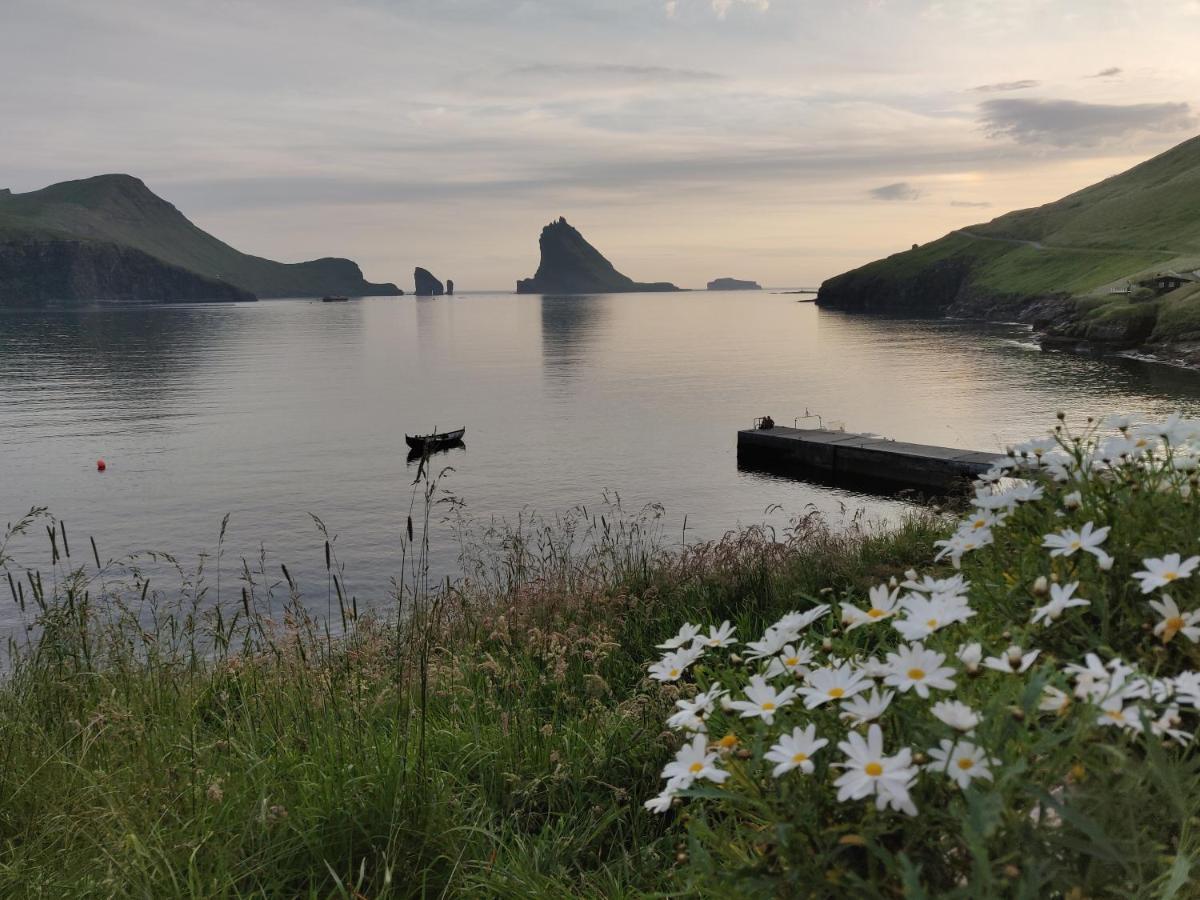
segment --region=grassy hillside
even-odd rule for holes
[[[822,286],[818,302],[833,308],[938,312],[999,312],[1016,309],[1031,299],[1049,296],[1080,296],[1095,292],[1107,296],[1106,287],[1160,270],[1190,271],[1200,266],[1200,137],[1191,139],[1131,170],[1041,207],[1012,212],[987,223],[963,228],[917,249],[899,253],[831,279]]]
[[[134,248],[163,261],[211,279],[224,281],[262,297],[311,296],[333,293],[361,295],[398,293],[395,285],[366,283],[358,266],[349,260],[328,258],[289,265],[244,254],[195,226],[176,208],[150,191],[142,181],[127,175],[103,175],[77,181],[65,182],[25,194],[0,193],[0,235],[26,228],[38,232],[54,232],[89,241],[99,241]]]

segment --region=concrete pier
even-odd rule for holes
[[[896,488],[919,488],[945,490],[985,472],[997,461],[1006,458],[1001,454],[899,442],[867,435],[820,429],[802,429],[777,426],[770,429],[746,429],[738,432],[738,462],[801,475],[811,474],[823,480],[832,478],[879,483]]]

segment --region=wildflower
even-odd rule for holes
[[[1043,689],[1043,693],[1039,703],[1039,710],[1045,712],[1052,712],[1058,715],[1065,715],[1072,701],[1070,695],[1053,685],[1046,685]]]
[[[951,577],[942,579],[934,579],[927,575],[923,577],[921,581],[916,580],[917,576],[915,572],[906,573],[906,581],[899,585],[917,593],[930,594],[949,594],[962,595],[966,593],[970,585],[960,573]]]
[[[780,708],[792,703],[797,693],[796,687],[790,686],[779,692],[760,675],[751,676],[750,682],[745,691],[747,700],[733,701],[729,704],[732,710],[740,712],[743,718],[760,716],[766,724],[773,724],[775,712]]]
[[[775,626],[771,626],[764,633],[760,640],[746,643],[746,648],[749,652],[745,657],[748,662],[776,655],[782,651],[785,646],[796,638],[787,633],[778,630]]]
[[[834,782],[838,790],[837,801],[855,800],[874,795],[877,809],[892,808],[912,816],[918,813],[908,792],[917,777],[917,769],[912,765],[911,750],[905,747],[892,757],[884,755],[881,728],[876,724],[871,724],[866,740],[856,732],[849,732],[846,741],[838,743],[838,747],[846,757],[846,762],[832,764],[846,771]]]
[[[968,673],[973,674],[977,672],[982,658],[982,648],[980,643],[975,642],[960,647],[956,654],[957,659],[963,663]]]
[[[870,696],[861,693],[843,704],[840,717],[855,727],[878,719],[887,709],[895,695],[895,691],[886,691],[880,694],[877,688],[872,688]]]
[[[663,658],[649,667],[650,677],[661,682],[675,681],[679,679],[690,665],[696,661],[703,653],[703,648],[694,647],[682,648],[666,654]]]
[[[1080,491],[1074,491],[1065,495],[1062,499],[1064,508],[1068,510],[1075,510],[1081,507],[1082,503],[1082,496]]]
[[[980,719],[977,713],[967,705],[957,700],[943,700],[933,705],[930,710],[933,715],[945,724],[958,731],[969,734],[978,724]]]
[[[964,791],[973,779],[980,779],[991,781],[993,777],[989,767],[998,764],[998,760],[988,758],[983,749],[968,741],[952,741],[948,739],[941,739],[938,747],[929,749],[929,755],[933,761],[926,767],[931,770],[945,773]]]
[[[1073,529],[1065,529],[1060,532],[1045,535],[1042,546],[1051,549],[1050,557],[1069,557],[1079,550],[1092,554],[1099,560],[1105,560],[1109,555],[1099,547],[1106,540],[1111,527],[1105,526],[1095,530],[1093,522],[1089,521],[1077,532]]]
[[[805,612],[793,611],[786,614],[771,627],[781,633],[789,635],[789,640],[793,640],[812,623],[825,616],[830,610],[829,604],[821,604]]]
[[[765,760],[777,763],[772,772],[773,776],[777,778],[798,767],[804,774],[810,774],[815,770],[811,758],[816,751],[828,744],[828,739],[817,738],[815,725],[809,724],[807,728],[795,727],[790,735],[782,735],[764,756]]]
[[[848,626],[847,630],[853,630],[860,626],[874,623],[890,616],[897,612],[897,605],[899,593],[898,589],[890,591],[887,584],[874,587],[869,590],[870,607],[865,612],[850,604],[841,604],[842,620]]]
[[[1046,453],[1060,449],[1058,439],[1051,437],[1033,439],[1010,448],[1013,453],[1020,456],[1030,456],[1041,457]]]
[[[1200,672],[1192,671],[1184,671],[1171,680],[1173,688],[1178,699],[1189,704],[1195,708],[1200,708]]]
[[[1170,737],[1182,745],[1187,745],[1193,738],[1193,734],[1182,730],[1179,726],[1182,725],[1182,719],[1177,706],[1171,706],[1164,711],[1160,718],[1151,722],[1151,732],[1158,737]]]
[[[959,530],[968,531],[977,531],[992,528],[1003,524],[1005,517],[1004,513],[985,510],[978,510],[961,524]]]
[[[708,636],[697,635],[694,641],[708,648],[723,648],[734,644],[733,634],[737,629],[726,619],[718,626],[710,626]]]
[[[1122,697],[1114,697],[1104,701],[1100,705],[1101,712],[1097,719],[1097,724],[1103,726],[1114,726],[1140,733],[1143,729],[1138,705],[1126,705]]]
[[[958,531],[951,538],[934,542],[936,546],[941,548],[935,557],[936,562],[948,556],[955,568],[960,568],[962,556],[969,552],[979,549],[994,542],[994,535],[990,529],[982,529],[978,531],[968,532]]]
[[[1025,672],[1033,663],[1040,653],[1039,649],[1026,653],[1017,645],[1011,645],[1003,657],[989,657],[983,660],[983,665],[988,668],[1009,674]]]
[[[736,733],[729,732],[718,740],[714,745],[720,753],[727,753],[733,750],[739,742]]]
[[[1139,580],[1142,593],[1149,593],[1155,589],[1168,585],[1176,580],[1190,576],[1200,562],[1200,556],[1194,556],[1182,561],[1180,554],[1172,553],[1160,559],[1150,558],[1142,560],[1146,570],[1133,573],[1133,577]]]
[[[808,671],[807,665],[813,660],[813,651],[808,647],[803,645],[797,646],[789,644],[785,646],[779,656],[772,658],[765,673],[765,677],[769,679],[787,673],[799,677]]]
[[[893,627],[909,641],[920,640],[941,628],[954,623],[964,621],[975,614],[964,597],[952,594],[939,594],[928,597],[914,593],[905,598],[903,602],[906,618],[893,621]]]
[[[666,765],[662,771],[662,775],[668,782],[668,787],[678,790],[689,788],[696,779],[706,779],[721,784],[728,778],[730,773],[715,766],[719,754],[707,749],[705,736],[697,733],[690,743],[683,745],[678,751],[674,760]]]
[[[884,680],[886,684],[893,686],[903,693],[913,689],[921,698],[928,698],[930,688],[949,690],[954,689],[953,668],[941,666],[945,659],[945,654],[925,649],[921,643],[914,643],[887,655],[890,671]]]
[[[1164,644],[1168,643],[1180,632],[1193,643],[1200,641],[1200,611],[1181,612],[1171,596],[1163,593],[1160,601],[1149,600],[1150,606],[1163,618],[1155,625],[1153,633],[1160,637]]]
[[[1105,427],[1125,432],[1134,424],[1135,420],[1133,416],[1125,414],[1113,414],[1104,419],[1103,424]]]
[[[648,811],[658,814],[662,814],[668,811],[673,804],[674,799],[679,790],[668,785],[660,794],[651,799],[644,802],[643,805]]]
[[[1078,586],[1078,581],[1067,585],[1054,584],[1050,585],[1051,600],[1045,605],[1035,608],[1031,621],[1034,625],[1043,620],[1048,624],[1058,619],[1066,609],[1074,607],[1089,606],[1091,601],[1073,596]]]
[[[674,637],[671,638],[656,646],[660,649],[664,649],[669,650],[679,648],[692,643],[701,633],[701,626],[685,623]]]
[[[810,671],[806,677],[806,685],[799,690],[804,697],[806,708],[812,709],[832,700],[843,700],[869,688],[870,682],[865,675],[847,663],[834,668],[827,667]]]
[[[678,711],[670,716],[667,720],[667,726],[674,729],[681,729],[697,732],[706,732],[704,717],[712,713],[718,700],[727,693],[717,684],[712,685],[708,691],[698,694],[690,700],[684,699],[674,701]]]

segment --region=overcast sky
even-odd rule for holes
[[[420,264],[468,289],[508,288],[535,270],[540,226],[562,214],[629,276],[697,286],[716,276],[747,277],[772,285],[810,285],[847,268],[1003,212],[1056,199],[1200,132],[1200,0],[508,0],[0,0],[0,185],[20,191],[103,172],[134,173],[201,226],[243,250],[287,261],[339,254],[359,260],[369,278],[411,285],[411,269]]]

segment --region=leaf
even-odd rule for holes
[[[1170,876],[1163,888],[1162,900],[1170,900],[1177,895],[1180,888],[1189,883],[1189,877],[1191,866],[1191,857],[1187,854],[1181,853],[1176,856],[1170,871]]]

